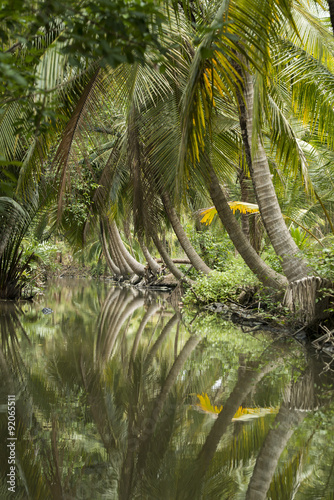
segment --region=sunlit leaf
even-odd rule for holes
[[[259,213],[259,209],[257,204],[249,203],[238,201],[233,201],[228,203],[234,214],[238,210],[241,214],[252,213]],[[211,224],[217,212],[216,207],[211,207],[201,211],[202,216],[201,222],[207,225]]]
[[[232,420],[240,419],[244,420],[261,417],[267,414],[273,414],[278,412],[279,408],[271,408],[273,407],[263,408],[259,407],[253,408],[245,408],[240,406],[234,416]],[[200,402],[195,406],[207,413],[218,415],[223,409],[223,406],[217,406],[212,404],[209,397],[207,393],[203,394],[196,394]]]

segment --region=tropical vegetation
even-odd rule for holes
[[[21,279],[32,259],[19,249],[24,237],[46,240],[58,233],[76,248],[97,242],[113,277],[144,283],[161,274],[159,255],[175,278],[191,287],[196,279],[215,282],[217,272],[228,272],[231,253],[237,252],[256,280],[276,294],[304,322],[310,323],[329,309],[333,277],[333,147],[334,47],[329,2],[298,0],[250,0],[201,2],[135,1],[33,2],[3,2],[0,12],[0,27],[2,35],[0,137],[1,170],[0,183],[1,234],[0,249],[0,282],[2,298],[15,298],[22,294]],[[192,267],[186,270],[176,265],[173,245]],[[217,237],[218,244],[213,255],[209,248]]]

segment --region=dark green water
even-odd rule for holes
[[[278,339],[266,332],[246,332],[214,315],[186,315],[172,309],[161,294],[154,296],[131,289],[112,288],[110,284],[71,280],[52,284],[38,303],[15,306],[0,302],[1,349],[0,354],[1,389],[0,398],[0,460],[2,476],[0,499],[152,499],[157,500],[238,499],[334,499],[334,425],[333,372],[324,370],[324,362],[292,340]],[[52,314],[42,314],[44,306],[52,309]]]

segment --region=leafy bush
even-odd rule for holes
[[[214,302],[223,302],[230,298],[236,297],[244,287],[253,286],[258,284],[258,281],[252,273],[244,263],[240,257],[236,258],[230,258],[229,266],[224,272],[215,271],[205,276],[198,279],[195,283],[192,288],[187,291],[184,298],[184,303],[187,304],[199,302],[207,303]]]
[[[310,236],[311,235],[299,227],[290,227],[290,233],[299,249],[301,250],[305,250],[310,247],[314,244],[315,240]]]
[[[322,251],[308,255],[308,260],[310,263],[310,265],[314,272],[324,278],[326,278],[334,281],[334,248],[332,247],[322,248]]]
[[[57,245],[48,241],[38,242],[31,238],[30,240],[26,239],[22,240],[22,253],[25,259],[30,256],[29,264],[22,275],[22,279],[26,286],[28,286],[30,290],[34,290],[38,289],[48,276],[54,273],[59,266],[56,260],[57,253],[60,249],[58,243]]]
[[[283,271],[280,258],[277,256],[272,246],[270,245],[261,253],[261,257],[272,269],[278,273],[284,274],[283,273]]]
[[[196,250],[202,257],[210,268],[218,270],[225,270],[230,260],[234,255],[234,247],[230,240],[222,235],[218,237],[210,230],[199,231],[192,234],[190,239]]]

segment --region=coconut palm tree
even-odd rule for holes
[[[315,124],[320,111],[328,113],[327,125],[331,123],[331,113],[327,94],[321,94],[325,82],[330,81],[332,61],[327,28],[300,3],[255,1],[249,2],[212,2],[197,9],[190,5],[170,13],[168,22],[161,27],[160,40],[164,50],[163,63],[157,64],[148,52],[145,66],[124,64],[115,69],[95,64],[86,67],[84,72],[76,71],[70,86],[67,82],[72,72],[57,74],[72,97],[66,96],[65,91],[56,96],[65,100],[64,116],[70,117],[55,155],[54,166],[58,174],[58,214],[60,219],[69,182],[70,164],[82,148],[89,165],[86,149],[89,140],[96,150],[102,141],[90,131],[99,129],[92,120],[112,114],[111,125],[113,145],[100,170],[91,167],[98,185],[92,198],[95,205],[91,210],[103,210],[109,206],[115,213],[121,189],[130,192],[136,231],[147,231],[148,220],[152,227],[158,199],[161,195],[167,211],[178,228],[174,210],[189,185],[209,192],[219,215],[237,249],[253,272],[267,285],[280,289],[310,273],[286,227],[273,186],[264,136],[264,131],[271,117],[271,146],[287,161],[294,157],[303,168],[302,154],[283,109],[280,89],[293,74],[300,76],[304,83],[315,82],[314,52],[320,47],[329,49],[321,59],[321,85],[314,91],[317,99],[311,98],[299,82],[293,86],[292,102],[307,102],[309,115]],[[286,278],[274,272],[254,251],[231,212],[226,195],[221,187],[223,179],[221,168],[229,164],[237,168],[241,154],[241,138],[263,221],[277,254],[281,258]],[[22,171],[22,181],[28,177],[29,165],[33,165],[33,154],[47,144],[39,139],[34,141],[26,167]],[[121,253],[124,267],[135,269],[120,250],[121,243],[114,229],[113,254]],[[301,52],[312,61],[307,63],[314,71],[306,75],[294,57]],[[309,37],[297,37],[301,27],[307,32],[316,32],[317,48],[312,48]],[[279,72],[280,64],[278,53],[284,49],[285,61],[289,61],[288,70]],[[208,272],[184,239],[184,246],[197,261],[197,268]],[[317,126],[320,137],[324,130],[324,122],[318,121]],[[143,207],[153,207],[145,222]],[[309,28],[297,23],[301,20],[309,20]],[[309,302],[299,294],[300,306]],[[198,44],[192,43],[196,35]],[[287,43],[287,33],[292,39]],[[285,138],[280,140],[278,132]]]
[[[263,4],[262,14],[249,16],[249,12],[257,12],[258,5],[245,7],[241,2],[236,5],[230,3],[228,11],[220,10],[212,26],[216,27],[217,20],[224,15],[231,20],[231,28],[225,26],[222,30],[228,41],[214,38],[216,33],[213,29],[203,36],[200,46],[194,54],[188,86],[183,98],[182,146],[180,150],[179,163],[181,172],[187,170],[190,162],[200,165],[205,146],[206,123],[205,118],[204,100],[199,91],[201,83],[205,89],[211,84],[211,99],[207,99],[207,107],[210,100],[214,108],[218,109],[219,93],[226,101],[228,93],[232,96],[229,103],[237,102],[240,127],[246,156],[263,222],[277,255],[282,259],[282,266],[287,279],[296,285],[290,285],[286,303],[291,307],[293,302],[297,303],[302,315],[306,314],[310,320],[314,311],[315,296],[318,285],[314,277],[306,278],[312,271],[302,257],[285,224],[273,185],[267,156],[262,144],[263,105],[267,89],[262,82],[268,82],[274,73],[268,73],[271,61],[272,42],[279,47],[286,38],[286,34],[282,30],[283,24],[280,20],[285,16],[293,30],[297,32],[296,20],[304,16],[306,23],[300,24],[305,33],[312,33],[312,40],[316,39],[318,47],[303,41],[303,50],[313,57],[321,43],[326,53],[330,41],[324,24],[302,7],[291,10],[287,4],[274,5]],[[286,119],[276,104],[275,118],[280,125],[280,134],[285,129],[289,133],[286,140],[278,138],[275,123],[271,122],[273,139],[278,152],[290,158],[297,157],[301,170],[305,169],[304,157],[297,141],[293,144],[294,138],[287,125],[281,126]],[[312,120],[320,113],[311,97],[302,97],[308,106]],[[253,105],[253,78],[262,81],[258,90],[256,106]],[[329,65],[326,58],[320,59],[325,77],[332,66],[332,61],[329,53]],[[216,178],[211,174],[210,192],[213,199],[214,189],[218,183]],[[239,26],[235,34],[238,38],[238,43],[234,45],[228,36],[233,34],[234,26]],[[256,267],[249,258],[248,254],[243,251],[241,254],[253,271]],[[216,207],[221,216],[222,222],[226,223],[227,210],[223,211]],[[265,34],[258,31],[259,25],[267,27]],[[270,56],[260,62],[258,58],[261,53],[261,59],[265,53]],[[270,96],[273,110],[275,103],[274,96]],[[208,53],[207,57],[201,58],[201,52]],[[277,21],[269,22],[273,14]],[[257,24],[260,16],[263,16],[263,22]],[[321,283],[325,286],[331,285],[325,280]],[[301,282],[305,289],[305,294],[301,292]],[[236,240],[231,227],[230,236]],[[281,279],[279,286],[287,286]],[[247,32],[242,31],[242,26],[247,27]],[[326,109],[326,99],[322,103]],[[227,53],[231,58],[225,60]],[[304,87],[302,96],[306,96]],[[212,171],[207,166],[207,173]],[[322,99],[318,90],[317,96]],[[252,41],[246,37],[252,36]]]

